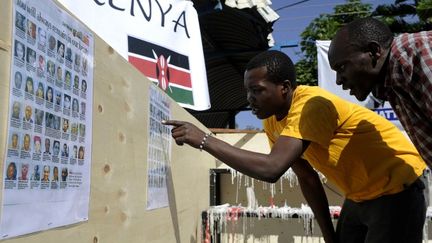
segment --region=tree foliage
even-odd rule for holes
[[[372,15],[377,17],[386,23],[394,33],[415,32],[432,29],[432,0],[417,0],[413,1],[403,0],[397,0],[392,4],[385,4],[377,6],[375,10]]]
[[[315,40],[328,40],[332,39],[338,29],[343,25],[350,22],[355,19],[361,17],[366,17],[371,15],[371,4],[365,4],[358,0],[347,0],[345,4],[338,5],[334,7],[334,12],[330,14],[322,14],[311,22],[301,34],[302,40],[300,44],[302,52],[305,56],[296,63],[297,79],[300,84],[317,85],[317,52],[315,44]]]

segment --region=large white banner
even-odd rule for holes
[[[192,1],[180,0],[141,0],[123,1],[101,0],[58,0],[125,58],[129,61],[177,102],[184,107],[196,110],[205,110],[210,108],[206,72],[197,13],[193,6]]]
[[[94,41],[92,32],[77,20],[61,9],[51,0],[13,0],[12,48],[9,111],[7,118],[8,125],[3,177],[4,181],[0,230],[1,240],[24,234],[88,220],[90,185],[93,84],[93,49]]]

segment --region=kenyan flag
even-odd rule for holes
[[[128,60],[147,77],[155,83],[178,103],[194,105],[192,86],[189,63],[188,56],[183,55],[163,47],[138,39],[134,37],[128,36]]]

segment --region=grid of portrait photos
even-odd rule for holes
[[[87,154],[85,145],[87,100],[88,56],[51,29],[46,27],[41,20],[21,9],[17,8],[14,14],[14,27],[10,103],[9,128],[5,169],[5,178],[4,188],[17,190],[24,189],[44,189],[49,190],[56,189],[60,190],[68,187],[70,171],[77,166],[83,166]]]

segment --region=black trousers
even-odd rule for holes
[[[422,176],[403,191],[396,194],[383,196],[372,200],[361,202],[356,202],[346,199],[343,205],[337,226],[336,231],[340,243],[422,243],[423,229],[427,208],[425,194],[425,176]]]

